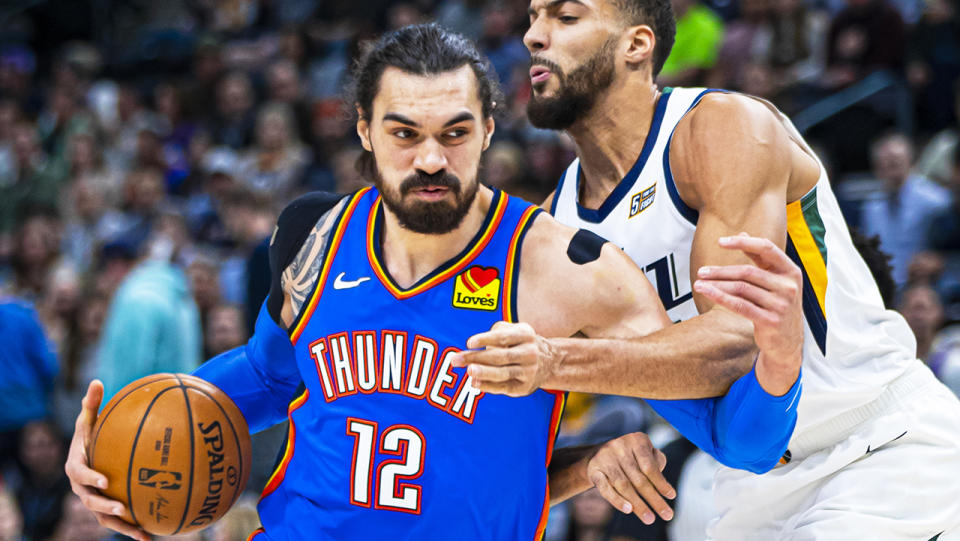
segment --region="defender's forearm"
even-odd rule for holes
[[[680,399],[714,397],[725,394],[731,384],[750,370],[756,355],[751,325],[745,320],[727,312],[713,310],[638,339],[550,339],[557,351],[560,361],[541,387],[546,389],[620,395],[660,399]]]
[[[588,462],[595,453],[599,445],[571,447],[556,449],[548,467],[550,506],[560,503],[589,489],[593,486],[586,474]]]

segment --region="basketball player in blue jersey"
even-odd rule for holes
[[[504,324],[467,342],[470,348],[497,345],[487,351],[466,353],[458,364],[469,363],[474,384],[485,391],[521,395],[536,387],[654,397],[636,382],[649,369],[681,363],[690,368],[691,376],[722,367],[742,375],[769,352],[803,355],[803,390],[796,429],[780,465],[762,476],[723,467],[715,486],[720,515],[710,530],[716,540],[846,540],[856,538],[895,540],[959,539],[960,531],[960,403],[916,358],[914,337],[900,315],[885,310],[874,281],[854,247],[821,163],[787,118],[767,102],[744,95],[698,88],[658,88],[654,80],[670,51],[676,29],[670,0],[531,0],[525,43],[532,55],[529,118],[536,126],[567,131],[579,152],[545,205],[561,223],[594,231],[622,248],[652,279],[674,325],[626,345],[587,340],[546,340],[525,326]],[[745,231],[783,248],[802,269],[803,340],[768,332],[733,313],[751,314],[753,323],[765,321],[782,301],[743,283],[717,281],[758,271],[742,253],[720,249],[718,239]],[[653,406],[692,440],[727,465],[741,466],[713,448],[714,441],[703,421],[713,415],[704,402],[653,402]],[[722,389],[703,389],[706,396]]]
[[[665,327],[670,322],[649,281],[619,249],[591,234],[563,226],[536,207],[478,183],[480,157],[494,132],[493,115],[500,94],[476,48],[463,38],[429,25],[406,28],[382,38],[366,55],[355,72],[358,132],[368,156],[367,168],[376,185],[343,198],[314,193],[294,202],[281,214],[270,248],[274,282],[249,344],[214,358],[195,372],[230,395],[254,432],[289,418],[289,439],[277,469],[265,488],[258,508],[263,526],[252,539],[532,539],[542,537],[549,505],[590,487],[593,471],[641,512],[641,497],[665,517],[673,490],[661,477],[662,459],[643,438],[616,441],[599,450],[552,453],[564,393],[538,390],[518,398],[483,393],[452,361],[470,337],[498,322],[523,322],[547,336],[584,336],[603,339],[637,338]],[[724,378],[735,389],[729,401],[718,401],[719,436],[760,460],[779,456],[793,425],[794,412],[778,397],[769,409],[739,407],[755,391],[757,379],[705,373],[698,378]],[[142,539],[144,533],[118,520],[123,505],[104,499],[91,489],[107,479],[88,468],[84,449],[103,391],[93,384],[85,400],[66,467],[74,489],[104,525]],[[690,392],[684,366],[644,373],[645,385],[662,397],[688,398],[713,383],[700,381]],[[786,258],[753,278],[759,288],[797,270]],[[730,245],[766,257],[749,239],[735,239]],[[796,365],[786,370],[796,397]]]

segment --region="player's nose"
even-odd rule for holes
[[[524,35],[523,40],[525,45],[531,53],[546,49],[549,43],[548,38],[548,34],[545,27],[545,23],[540,22],[542,17],[532,21],[529,28]]]
[[[447,167],[447,160],[442,146],[435,139],[427,139],[420,145],[413,164],[415,168],[429,174],[435,173]]]

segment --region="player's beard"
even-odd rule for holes
[[[383,180],[378,167],[374,184],[382,196],[384,204],[397,218],[401,226],[413,232],[424,234],[444,234],[456,229],[469,211],[477,193],[479,183],[475,180],[468,185],[465,190],[459,178],[442,170],[434,174],[428,174],[418,171],[404,180],[397,191],[390,189]],[[445,200],[430,202],[414,199],[409,202],[404,201],[412,190],[425,186],[448,187],[454,198],[453,205]]]
[[[612,84],[615,72],[615,52],[616,39],[611,36],[596,53],[568,74],[564,74],[559,66],[548,60],[534,57],[531,61],[531,66],[541,65],[549,69],[558,80],[559,86],[556,94],[551,97],[539,97],[533,91],[527,105],[527,114],[530,122],[534,127],[556,130],[565,130],[589,113],[593,107],[598,96]]]

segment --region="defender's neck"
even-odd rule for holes
[[[612,85],[597,102],[587,115],[567,130],[575,142],[582,172],[580,204],[588,208],[598,208],[634,165],[644,145],[661,93],[654,83],[621,86]]]

